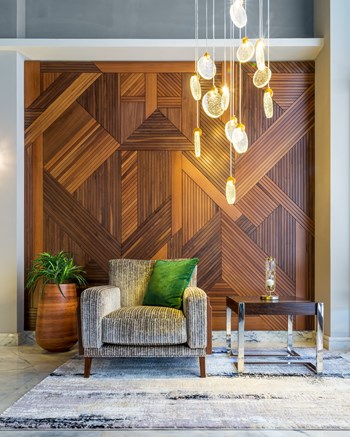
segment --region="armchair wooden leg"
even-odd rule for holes
[[[206,354],[208,355],[212,354],[212,308],[210,304],[209,298],[207,298],[207,343]]]
[[[205,361],[206,357],[204,355],[203,357],[199,357],[200,374],[201,379],[206,377],[206,368]]]
[[[92,361],[92,357],[85,357],[84,360],[84,378],[89,378],[90,374],[91,367]]]

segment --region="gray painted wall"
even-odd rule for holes
[[[26,38],[138,38],[136,39],[194,38],[194,0],[26,0]],[[271,22],[270,37],[281,38],[309,38],[314,36],[313,23],[313,0],[270,0]],[[16,37],[16,0],[0,0],[0,37]],[[253,38],[258,36],[258,0],[246,0],[248,13],[248,35]],[[216,0],[216,37],[223,38],[223,13],[225,0]],[[205,37],[205,0],[199,0],[200,16],[200,37]],[[212,0],[208,0],[208,16],[212,19]],[[229,23],[229,15],[228,10],[232,0],[226,0],[227,14],[227,23]],[[264,0],[265,12],[267,8],[267,0]]]

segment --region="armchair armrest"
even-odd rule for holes
[[[183,311],[186,318],[187,334],[187,342],[190,348],[205,348],[207,345],[207,295],[203,290],[197,287],[187,287],[184,292],[183,299]]]
[[[80,300],[82,334],[82,342],[84,348],[98,348],[102,346],[102,318],[111,312],[119,308],[120,308],[120,288],[113,286],[108,285],[104,286],[101,286],[89,288],[83,291]]]

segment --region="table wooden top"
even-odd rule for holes
[[[317,315],[317,302],[315,302],[295,297],[290,297],[280,296],[278,301],[267,301],[261,300],[259,296],[245,296],[231,295],[226,297],[226,305],[235,312],[238,313],[239,304],[244,304],[245,310],[245,314],[250,315]]]

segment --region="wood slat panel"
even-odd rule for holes
[[[120,75],[121,79],[121,96],[126,97],[138,97],[142,96],[145,97],[145,75],[142,73],[124,73]]]
[[[208,195],[185,173],[183,175],[183,204],[187,206],[183,211],[183,244],[185,244],[192,239],[195,234],[218,212],[218,207]]]
[[[182,166],[183,170],[187,173],[196,184],[201,187],[204,192],[219,206],[221,210],[226,212],[233,220],[237,220],[241,216],[241,212],[237,208],[235,205],[228,205],[225,196],[218,191],[203,175],[187,158],[183,156],[182,161]]]
[[[100,223],[84,208],[62,187],[46,171],[44,174],[44,204],[45,210],[50,216],[54,217],[57,224],[93,259],[103,270],[108,272],[108,260],[121,256],[121,250],[120,243],[100,225]]]
[[[32,104],[35,99],[39,97],[40,93],[40,61],[26,61],[24,64],[24,91],[25,89],[24,98],[24,107],[27,108]]]
[[[241,118],[246,125],[250,146],[247,153],[236,158],[236,173],[238,197],[236,205],[228,205],[225,196],[226,180],[229,174],[229,145],[224,132],[224,124],[230,116],[228,112],[219,119],[211,119],[199,108],[200,126],[203,130],[201,158],[195,158],[193,148],[193,129],[196,125],[196,104],[190,92],[189,80],[193,72],[193,63],[101,62],[44,62],[26,66],[25,78],[26,96],[25,122],[26,130],[26,195],[25,199],[26,270],[39,246],[48,251],[66,250],[73,253],[76,261],[85,267],[90,285],[108,282],[108,259],[118,257],[144,259],[199,257],[198,283],[208,294],[213,307],[213,329],[225,329],[225,295],[234,293],[260,295],[264,285],[264,260],[267,255],[274,255],[278,262],[278,294],[314,298],[314,62],[283,62],[270,64],[273,74],[271,85],[274,89],[274,118],[267,120],[262,109],[263,91],[254,87],[251,80],[256,68],[253,62],[242,66],[243,101]],[[247,329],[286,329],[285,317],[252,317],[247,320]],[[26,299],[26,328],[34,329],[37,301]],[[313,328],[313,322],[306,318],[297,318],[296,328]],[[220,86],[223,68],[221,61],[217,66],[216,83]],[[203,94],[212,86],[210,81],[201,81]],[[238,107],[237,80],[234,106]],[[235,63],[236,78],[240,67]]]
[[[125,140],[121,146],[121,150],[175,150],[189,150],[193,148],[193,144],[158,110],[157,110],[148,118]]]
[[[142,224],[123,244],[122,249],[124,258],[150,259],[171,239],[171,202],[167,201],[146,220]]]
[[[121,153],[122,164],[121,169],[121,181],[122,185],[121,198],[122,206],[121,204],[122,224],[122,243],[133,233],[137,230],[138,224],[138,189],[137,152],[125,151]]]
[[[176,73],[193,72],[193,62],[95,62],[96,66],[104,73],[129,73],[127,72],[136,73],[140,72],[143,73]]]
[[[310,86],[306,92],[291,106],[289,110],[279,117],[279,118],[250,148],[249,152],[243,155],[239,161],[237,166],[236,177],[240,182],[237,188],[237,200],[244,196],[300,139],[314,126],[314,86]],[[268,143],[269,147],[265,147]]]
[[[31,142],[35,140],[37,136],[44,132],[88,87],[101,75],[97,73],[82,73],[70,86],[63,90],[59,97],[25,130],[25,145],[28,146]]]
[[[121,242],[121,209],[119,206],[120,202],[121,188],[120,153],[114,152],[98,167],[74,193],[74,196],[81,205],[94,216],[105,229],[114,237]]]
[[[311,235],[314,235],[314,224],[313,220],[302,211],[279,187],[267,176],[266,176],[260,181],[259,185],[266,190],[271,197],[285,208]]]
[[[119,142],[120,140],[120,126],[118,122],[119,118],[119,101],[120,91],[119,76],[116,74],[104,74],[99,77],[85,92],[81,94],[77,100],[96,121],[112,136]]]

